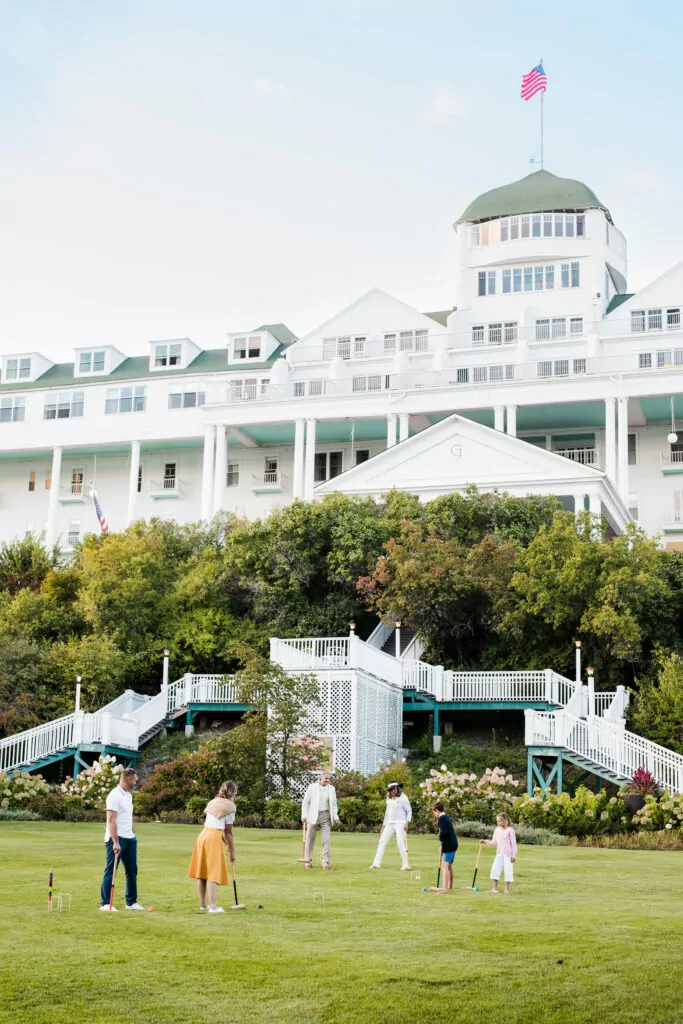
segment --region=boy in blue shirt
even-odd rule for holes
[[[443,887],[430,887],[430,891],[444,895],[451,894],[453,883],[453,865],[454,857],[458,847],[458,840],[451,819],[445,812],[443,801],[437,801],[432,807],[432,812],[437,820],[439,832],[441,859],[443,866]]]

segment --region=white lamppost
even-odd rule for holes
[[[75,712],[80,712],[81,694],[81,689],[82,677],[79,673],[76,676],[76,687],[75,708]]]
[[[170,652],[168,648],[163,649],[163,666],[162,685],[167,686],[169,679],[169,656]]]
[[[401,620],[395,620],[395,655],[396,659],[400,659],[401,655]]]
[[[581,661],[581,652],[582,642],[578,639],[575,643],[575,680],[577,685],[581,685],[582,678]]]

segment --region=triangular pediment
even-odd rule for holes
[[[299,348],[329,338],[335,338],[350,335],[358,335],[373,336],[379,333],[392,331],[428,329],[434,330],[440,327],[434,320],[379,288],[374,288],[301,339]]]
[[[336,491],[363,494],[380,494],[394,488],[418,492],[461,490],[473,484],[482,489],[531,488],[540,484],[546,489],[557,485],[557,493],[570,493],[574,487],[598,487],[604,474],[509,435],[474,422],[456,414],[400,443],[336,478],[316,488],[316,495]]]

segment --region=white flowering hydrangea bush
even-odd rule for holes
[[[51,788],[40,775],[32,775],[27,772],[14,771],[8,773],[0,772],[0,810],[27,810],[30,802],[33,798],[49,792]]]
[[[422,798],[431,805],[438,800],[443,801],[452,817],[494,823],[497,814],[503,811],[510,812],[518,795],[519,781],[499,767],[488,768],[480,778],[474,773],[457,773],[448,769],[446,765],[442,765],[440,770],[431,769],[429,777],[420,784]]]
[[[112,755],[100,755],[99,759],[89,768],[81,772],[75,779],[67,778],[61,786],[61,791],[67,797],[74,797],[81,800],[83,809],[104,810],[108,793],[118,785],[120,775],[125,766],[116,763],[116,758]]]
[[[683,831],[683,794],[671,795],[665,790],[659,799],[655,795],[645,796],[645,805],[633,815],[633,824],[639,828],[647,831],[672,830]]]

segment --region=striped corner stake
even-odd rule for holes
[[[48,892],[48,912],[51,913],[52,911],[53,885],[53,871],[51,868],[49,873]]]

